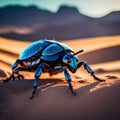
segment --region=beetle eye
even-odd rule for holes
[[[78,62],[78,59],[76,59],[76,62]]]
[[[64,61],[63,59],[64,63],[68,64],[72,61],[70,60],[64,59]]]
[[[69,64],[71,61],[69,57],[68,56],[64,56],[63,58],[63,62],[67,64]]]
[[[71,62],[71,60],[67,60],[67,64]]]

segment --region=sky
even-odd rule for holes
[[[78,8],[79,12],[88,16],[98,18],[96,17],[101,17],[113,11],[120,11],[120,0],[0,0],[0,7],[3,7],[7,5],[21,5],[25,6],[34,5],[39,8],[51,11],[52,12],[57,12],[57,11],[61,5],[63,5],[74,6]]]

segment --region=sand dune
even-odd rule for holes
[[[63,72],[57,75],[49,78],[48,74],[42,74],[39,83],[39,87],[36,95],[34,99],[30,100],[31,93],[34,77],[33,73],[23,72],[24,77],[25,75],[25,80],[21,80],[11,81],[7,83],[0,82],[0,119],[3,120],[33,120],[54,120],[52,119],[61,120],[119,120],[120,118],[119,114],[120,110],[120,92],[119,94],[120,88],[120,58],[119,54],[120,50],[120,36],[116,36],[112,37],[106,37],[94,38],[70,41],[62,41],[72,47],[76,52],[80,49],[84,49],[86,51],[80,55],[78,59],[87,61],[94,70],[96,74],[101,78],[105,80],[105,82],[100,83],[96,81],[81,67],[75,74],[71,74],[73,81],[72,83],[74,88],[77,93],[77,96],[73,96],[68,89],[66,80],[65,82]],[[4,38],[0,38],[1,43],[0,46],[1,50],[0,51],[0,81],[4,80],[11,72],[11,66],[17,57],[18,59],[18,55],[30,42],[23,42],[12,40],[8,40]]]
[[[110,61],[108,62],[113,61],[120,60],[120,54],[119,56],[120,52],[120,46],[113,46],[115,47],[110,47],[97,50],[86,53],[82,55],[79,55],[79,59],[81,60],[85,60],[86,61],[90,64],[94,64],[107,62]]]

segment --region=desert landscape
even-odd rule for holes
[[[11,5],[9,5],[4,7],[0,7],[0,36],[6,38],[19,40],[26,41],[24,40],[31,41],[35,41],[39,39],[45,38],[50,39],[65,40],[76,39],[103,36],[116,35],[120,35],[120,11],[112,11],[110,12],[106,15],[98,18],[94,18],[89,16],[87,16],[80,11],[79,11],[77,7],[73,6],[61,5],[55,13],[51,12],[51,11],[36,7],[35,5],[26,6],[16,5],[17,6]],[[97,10],[96,11],[99,9],[96,6]]]
[[[120,35],[116,36],[98,37],[91,38],[77,39],[64,41],[60,41],[70,46],[75,52],[83,48],[84,52],[78,56],[80,61],[86,61],[93,69],[98,77],[106,81],[104,82],[99,82],[95,80],[85,71],[82,66],[75,74],[69,72],[72,78],[72,83],[77,95],[73,96],[70,92],[66,81],[64,77],[63,73],[61,73],[51,77],[46,73],[41,76],[39,81],[39,85],[37,93],[33,100],[30,100],[29,97],[31,96],[32,86],[34,78],[34,73],[25,72],[21,72],[22,76],[23,74],[26,79],[11,81],[4,83],[2,81],[9,77],[12,71],[11,66],[25,47],[29,45],[32,42],[25,41],[21,41],[4,38],[0,37],[0,98],[0,120],[60,120],[120,120],[120,61]]]

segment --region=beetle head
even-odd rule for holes
[[[72,53],[66,53],[63,58],[62,61],[66,64],[68,68],[72,73],[76,72],[78,64],[78,57]]]

